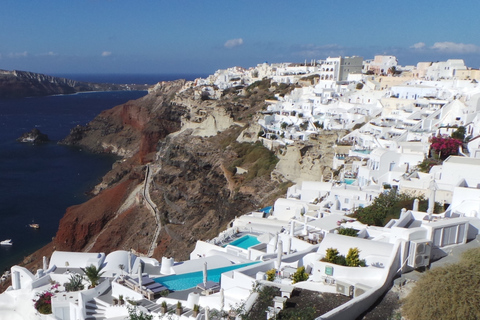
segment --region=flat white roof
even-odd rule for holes
[[[83,268],[93,265],[97,267],[101,266],[105,258],[105,253],[91,253],[75,252],[71,252],[55,251],[50,258],[49,269],[54,265],[61,268],[63,267],[76,268]]]
[[[323,230],[329,230],[327,231],[333,230],[339,227],[338,223],[336,222],[341,221],[341,220],[346,218],[345,216],[336,214],[334,214],[306,223],[310,226]]]
[[[476,165],[480,166],[480,158],[463,157],[457,156],[450,156],[443,162],[461,164],[472,165]]]

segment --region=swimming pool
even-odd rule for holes
[[[189,273],[162,277],[152,279],[155,280],[154,281],[163,285],[170,290],[175,291],[190,289],[203,282],[203,271]],[[213,269],[209,269],[207,272],[207,280],[210,281],[219,282],[222,273],[226,272],[250,265],[254,264],[259,262],[252,262],[250,263],[242,264],[238,264],[226,267]]]
[[[260,243],[260,241],[258,241],[257,237],[249,235],[246,235],[228,244],[241,248],[246,249],[247,249],[251,247]]]
[[[357,179],[346,178],[345,177],[344,182],[349,185],[353,184],[356,180]]]

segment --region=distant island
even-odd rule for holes
[[[80,92],[97,91],[114,91],[137,90],[146,90],[148,85],[116,84],[103,84],[79,81],[62,78],[31,72],[12,70],[14,71],[0,70],[0,99],[6,99],[39,96],[44,96],[60,94],[71,94]]]
[[[17,140],[18,142],[27,143],[31,143],[35,144],[44,143],[50,141],[47,135],[40,132],[41,131],[37,128],[33,128],[32,130],[21,135]]]

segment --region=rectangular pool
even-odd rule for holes
[[[162,277],[152,279],[155,280],[154,281],[163,285],[172,291],[176,291],[190,289],[203,282],[203,271],[189,273]],[[226,272],[254,264],[259,262],[253,262],[249,263],[243,264],[238,264],[221,268],[211,269],[207,270],[207,281],[219,282],[222,273]]]
[[[246,235],[228,244],[244,249],[247,249],[251,247],[260,243],[260,241],[258,241],[257,237],[249,235]]]

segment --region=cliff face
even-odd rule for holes
[[[132,249],[141,254],[151,254],[158,259],[166,255],[179,259],[187,259],[197,239],[212,239],[237,216],[273,203],[276,198],[284,195],[289,184],[281,165],[282,161],[293,162],[308,175],[308,169],[314,167],[317,172],[323,172],[323,163],[318,162],[320,149],[299,147],[276,151],[277,155],[256,142],[259,128],[256,124],[258,114],[265,106],[264,100],[277,92],[278,87],[268,81],[254,87],[240,90],[227,90],[214,100],[204,99],[200,88],[193,88],[190,83],[181,80],[158,84],[144,97],[103,112],[86,126],[73,128],[71,134],[61,142],[99,152],[111,152],[123,157],[93,190],[94,197],[86,203],[69,208],[61,222],[54,242],[43,250],[63,250],[109,252],[122,249]],[[157,208],[156,215],[143,197],[147,180],[150,198]],[[248,170],[246,174],[235,174],[236,165]],[[310,157],[302,166],[303,156]],[[146,180],[147,169],[152,175]]]
[[[16,98],[38,96],[43,96],[59,94],[69,94],[88,91],[97,91],[134,90],[144,90],[147,88],[143,85],[137,85],[133,86],[109,84],[99,84],[86,82],[82,82],[68,79],[55,77],[31,72],[21,71],[12,71],[0,70],[0,99],[11,98]]]

